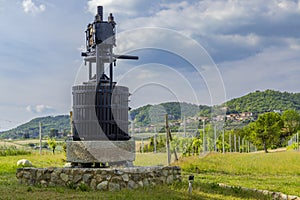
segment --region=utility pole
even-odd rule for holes
[[[40,121],[39,126],[39,137],[40,149],[39,152],[41,156],[42,153],[42,124]]]

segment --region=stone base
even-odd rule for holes
[[[171,184],[177,181],[181,181],[181,171],[180,167],[174,166],[161,167],[159,166],[152,166],[150,167],[140,167],[118,168],[106,168],[102,169],[88,168],[21,168],[17,169],[16,177],[21,184],[46,186],[65,186],[75,188],[83,184],[95,190],[108,190],[110,191],[126,189],[134,189],[143,187],[167,184]]]
[[[135,159],[135,140],[131,140],[127,141],[66,141],[67,149],[67,162],[76,163],[122,163],[126,162],[132,163]]]

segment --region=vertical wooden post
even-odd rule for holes
[[[157,141],[156,136],[157,136],[155,131],[154,137],[154,141],[153,139],[154,145],[154,153],[156,153],[156,139]]]
[[[297,148],[299,152],[299,132],[297,132]]]
[[[229,152],[232,152],[231,139],[231,133],[229,133]]]
[[[184,115],[184,119],[183,124],[184,122],[183,126],[184,124],[184,137],[186,137],[186,117]]]
[[[216,142],[217,144],[216,130],[216,125],[214,125],[214,151],[217,152],[217,147]]]
[[[39,126],[39,141],[40,145],[39,143],[40,147],[40,151],[39,149],[40,156],[42,153],[42,124],[40,121]]]
[[[71,131],[71,136],[73,136],[73,130],[74,132],[73,127],[74,129],[73,124],[73,113],[74,112],[70,111],[70,126],[71,128],[70,133]]]
[[[205,130],[205,119],[203,119],[203,153],[205,153],[206,149],[206,142],[205,139],[206,141]]]
[[[142,145],[142,153],[144,153],[144,141],[142,137],[141,147]]]
[[[234,134],[234,152],[237,152],[237,149],[236,146],[237,148],[236,143],[236,134]]]
[[[134,135],[134,121],[132,119],[131,124],[131,137],[135,136]]]
[[[242,153],[244,153],[244,136],[242,139]]]
[[[223,155],[225,152],[225,143],[224,139],[225,135],[225,131],[223,128],[222,137],[222,148],[223,146],[222,151]]]
[[[241,140],[240,142],[240,136],[238,136],[238,151],[240,154],[241,151],[241,147],[240,149],[241,143],[240,144]]]
[[[248,149],[248,154],[250,151],[250,142],[248,141],[247,145]]]
[[[166,131],[166,141],[167,157],[168,165],[170,165],[171,161],[170,145],[169,136],[169,131],[168,118],[168,114],[165,115]]]

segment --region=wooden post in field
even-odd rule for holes
[[[184,137],[186,137],[186,118],[185,115],[183,120],[185,121],[183,121],[184,129]]]
[[[141,147],[142,145],[142,153],[144,153],[144,141],[142,137]]]
[[[168,114],[165,115],[166,132],[166,141],[167,157],[168,165],[170,165],[171,161],[171,155],[170,148],[169,131],[168,118]]]
[[[241,151],[240,144],[241,146],[240,140],[240,136],[238,136],[238,150],[239,154]]]
[[[217,144],[216,130],[216,125],[214,125],[214,151],[217,152],[217,145],[216,142]]]
[[[71,134],[70,132],[71,136],[73,136],[73,131],[74,133],[73,127],[74,129],[73,124],[73,113],[74,112],[70,111],[70,125],[71,129],[70,130]]]
[[[134,135],[134,121],[132,119],[131,124],[131,137],[135,136]]]
[[[236,143],[236,134],[234,134],[234,152],[237,152],[237,149],[236,146],[237,148]]]
[[[155,131],[154,137],[154,141],[153,139],[154,145],[154,153],[156,153],[156,143],[157,139],[156,136],[157,136]]]
[[[225,152],[225,143],[224,139],[225,135],[223,134],[225,134],[225,130],[223,128],[222,137],[222,148],[223,146],[222,151],[223,155]]]
[[[248,154],[250,151],[250,142],[248,140]]]
[[[231,133],[229,133],[229,152],[233,151],[232,150],[231,145]]]
[[[206,151],[206,142],[205,129],[205,119],[203,119],[203,153],[207,152]]]
[[[40,121],[39,126],[39,141],[40,149],[39,152],[41,156],[42,153],[42,124]]]
[[[297,149],[299,152],[299,132],[297,132]]]
[[[244,136],[242,139],[242,153],[244,153]]]

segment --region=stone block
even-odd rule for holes
[[[128,141],[67,141],[67,162],[78,163],[113,163],[124,162],[128,161],[131,162],[135,160],[135,140],[130,140]]]
[[[104,181],[102,182],[97,185],[97,189],[100,190],[107,190],[108,185],[108,181]]]

